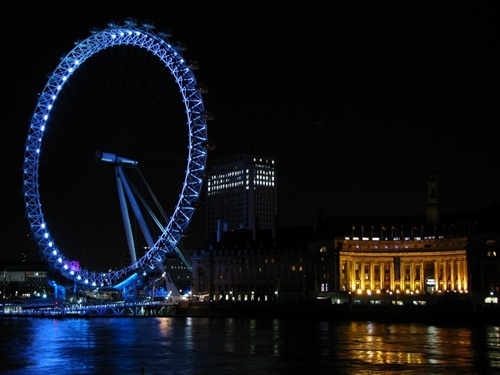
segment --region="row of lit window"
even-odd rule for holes
[[[263,167],[272,168],[272,166],[267,164],[256,164],[256,166]],[[267,158],[265,161],[266,163],[275,164],[275,161],[272,159],[268,160]],[[258,161],[261,163],[263,163],[264,162],[262,158],[261,157]],[[255,158],[252,160],[257,163],[257,159]]]
[[[209,183],[218,181],[227,180],[231,181],[236,179],[240,179],[244,172],[247,180],[249,178],[250,172],[249,168],[244,171],[240,170],[235,171],[231,171],[227,173],[217,174],[212,175],[209,179]],[[270,177],[274,179],[274,170],[255,169],[255,176],[261,176]]]
[[[264,181],[256,180],[255,182],[254,180],[254,185],[259,186],[274,187],[274,181]]]
[[[303,265],[287,265],[271,267],[267,267],[263,268],[262,266],[257,266],[247,265],[245,266],[236,266],[237,272],[242,273],[248,272],[253,273],[263,273],[272,274],[276,271],[277,273],[284,272],[288,270],[292,272],[304,272]],[[219,273],[228,273],[232,274],[236,271],[234,267],[219,267],[218,269]]]
[[[245,182],[241,181],[224,182],[224,183],[213,181],[207,185],[207,189],[209,193],[215,190],[219,191],[220,190],[225,190],[237,188],[245,185],[248,190],[251,182],[247,179]],[[275,185],[274,181],[274,177],[269,178],[266,176],[256,176],[253,182],[255,186],[263,186],[274,187]]]
[[[275,272],[273,270],[267,272],[263,272],[262,268],[254,269],[247,269],[239,267],[236,273],[232,269],[230,273],[218,273],[217,279],[221,282],[224,280],[231,280],[235,279],[240,280],[274,280],[276,277],[276,275],[280,275],[281,277],[286,276],[285,273],[287,271]],[[289,271],[288,276],[296,273],[300,273],[304,271],[303,266],[292,266],[287,270]]]
[[[213,184],[213,186],[208,185],[206,190],[210,193],[214,191],[218,191],[232,189],[244,186],[244,185],[243,181],[238,181],[236,182],[220,184]],[[248,181],[247,184],[245,185],[248,185]]]

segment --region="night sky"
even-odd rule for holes
[[[424,214],[427,182],[431,174],[437,174],[441,182],[445,213],[483,208],[499,202],[499,179],[500,145],[498,135],[499,111],[498,6],[491,2],[443,2],[365,3],[309,2],[305,5],[288,3],[286,8],[268,2],[232,1],[177,2],[161,1],[123,2],[88,2],[68,3],[63,9],[41,2],[20,1],[14,4],[2,2],[3,28],[3,121],[5,126],[2,147],[3,158],[2,233],[4,240],[2,259],[16,258],[22,251],[30,253],[33,244],[25,238],[28,230],[22,193],[22,170],[25,140],[37,98],[49,75],[79,39],[86,39],[92,27],[104,28],[109,20],[121,22],[128,16],[140,21],[149,20],[172,31],[174,39],[187,44],[186,58],[199,61],[200,69],[196,74],[198,82],[208,85],[210,92],[204,96],[206,109],[215,114],[215,121],[209,122],[208,133],[217,148],[209,154],[209,161],[240,153],[254,153],[276,157],[278,164],[280,225],[312,225],[316,208],[321,208],[325,214],[378,216],[387,215]],[[201,211],[194,221],[204,219]]]

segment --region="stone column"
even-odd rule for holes
[[[435,289],[436,293],[440,288],[439,283],[439,263],[436,261],[434,261],[434,273],[435,285]]]
[[[379,286],[381,290],[384,288],[385,284],[385,262],[384,264],[383,262],[379,264]]]
[[[414,291],[415,289],[415,284],[414,280],[415,276],[415,265],[413,261],[413,259],[410,264],[410,291]]]
[[[363,281],[363,266],[362,262],[357,262],[358,270],[359,284],[356,285],[356,289],[362,289]]]
[[[420,276],[420,292],[422,293],[425,289],[425,276],[424,267],[425,265],[423,261],[422,261],[420,265],[420,273],[419,278]]]
[[[450,286],[451,291],[454,291],[455,289],[455,277],[454,273],[455,269],[455,262],[452,258],[452,260],[450,260],[450,278],[451,288]]]
[[[351,259],[348,262],[348,273],[347,271],[348,278],[348,282],[347,286],[348,290],[352,292],[354,290],[355,282],[355,273],[354,264]]]
[[[464,291],[469,291],[469,272],[467,269],[467,259],[465,259],[464,261],[463,259],[464,268],[463,266],[464,277],[463,275],[464,280],[464,284],[463,287]]]
[[[444,291],[447,291],[448,289],[448,276],[447,263],[445,259],[443,262],[443,279]]]
[[[463,260],[458,260],[457,263],[457,274],[458,286],[457,284],[458,291],[459,291],[463,290],[462,286],[463,270]]]
[[[355,291],[356,281],[355,266],[355,262],[351,261],[349,261],[349,277],[350,281],[349,286],[350,291]]]
[[[399,272],[400,278],[400,283],[399,288],[401,292],[404,292],[405,290],[405,272],[404,263],[402,259],[400,258]]]
[[[373,262],[370,262],[370,277],[369,275],[370,283],[370,289],[373,293],[375,284],[374,277],[375,273],[374,272],[374,268],[375,266]]]
[[[394,261],[391,261],[390,266],[390,290],[393,291],[395,290],[395,276],[394,271],[395,273],[394,266],[395,268]]]

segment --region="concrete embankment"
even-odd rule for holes
[[[214,317],[227,318],[303,319],[340,320],[379,321],[392,322],[418,322],[434,324],[479,324],[500,325],[500,306],[496,304],[477,304],[470,300],[442,300],[428,301],[425,305],[411,303],[397,304],[373,304],[369,303],[355,304],[333,304],[328,300],[312,300],[293,303],[269,302],[231,302],[227,301],[207,302],[181,301],[177,303],[119,303],[95,305],[88,305],[83,308],[58,308],[43,306],[17,306],[11,305],[0,313],[0,317],[78,318],[113,317]]]
[[[435,303],[423,306],[419,305],[368,305],[316,303],[310,301],[306,303],[292,303],[212,302],[180,302],[175,312],[175,316],[196,317],[222,317],[245,318],[282,318],[305,319],[322,319],[333,320],[337,319],[352,320],[374,320],[396,322],[454,323],[473,324],[491,324],[500,325],[500,306],[494,305],[487,306],[483,305],[479,306],[469,302],[457,302]]]

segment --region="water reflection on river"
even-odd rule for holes
[[[198,374],[292,374],[300,373],[321,374],[485,374],[500,373],[500,326],[441,326],[421,324],[395,324],[368,322],[258,319],[188,318],[104,318],[55,320],[46,318],[0,318],[1,348],[0,373],[5,374]]]

